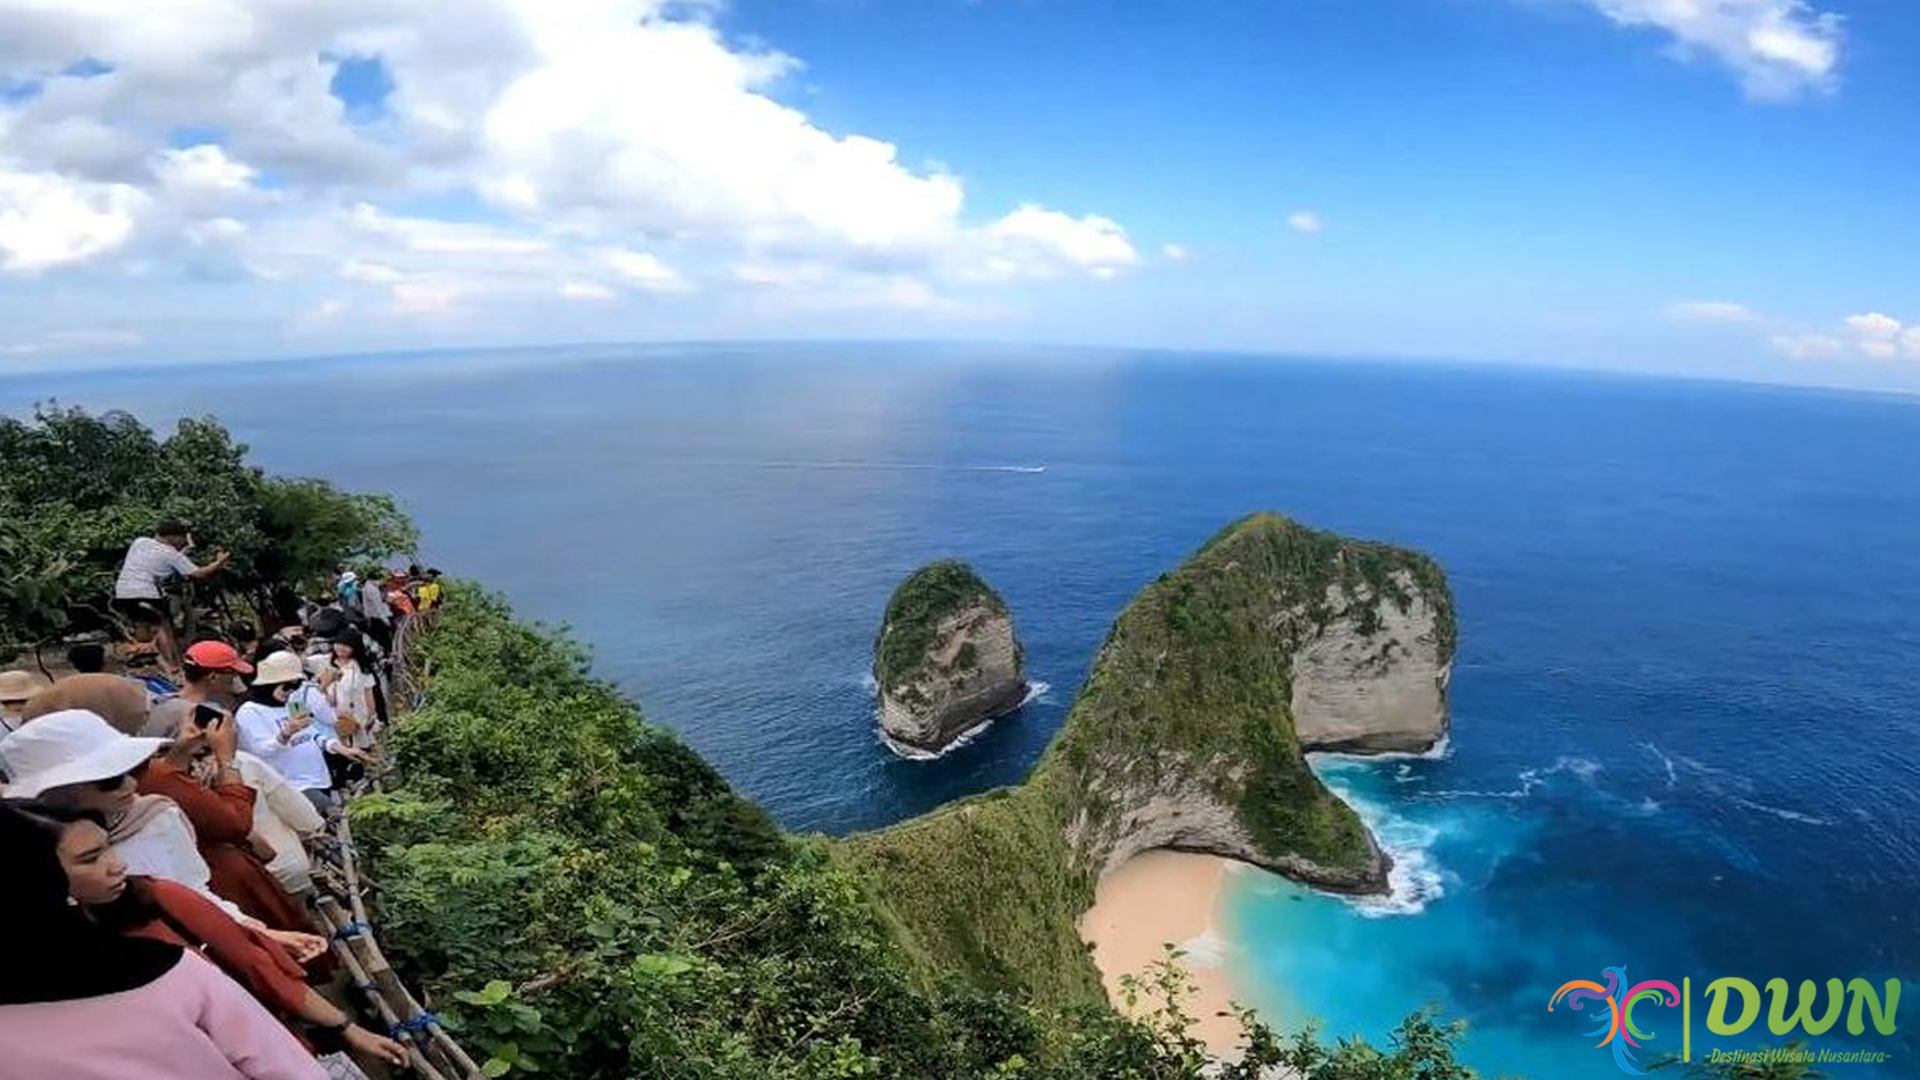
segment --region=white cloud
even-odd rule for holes
[[[130,331],[102,328],[76,328],[49,333],[26,341],[8,342],[0,346],[0,355],[29,356],[52,353],[120,350],[137,346],[144,342],[142,335]]]
[[[1684,57],[1705,53],[1734,70],[1749,95],[1763,99],[1781,99],[1832,87],[1839,63],[1843,37],[1842,20],[1837,14],[1821,11],[1805,0],[1582,0],[1621,26],[1656,28],[1671,35],[1676,51]]]
[[[1778,351],[1798,359],[1826,359],[1859,358],[1876,361],[1907,359],[1920,360],[1920,325],[1909,326],[1898,319],[1880,312],[1869,312],[1845,317],[1834,331],[1802,332],[1777,335],[1771,340]]]
[[[331,0],[326,4],[215,0],[0,0],[0,81],[31,88],[0,103],[0,271],[43,272],[94,262],[100,279],[235,276],[286,287],[289,307],[312,323],[315,287],[345,287],[340,312],[434,314],[486,300],[490,311],[511,300],[662,297],[675,303],[716,285],[759,297],[770,285],[745,281],[731,269],[799,267],[837,282],[844,297],[897,309],[946,310],[952,289],[984,291],[1018,280],[1111,278],[1141,263],[1124,227],[1107,218],[1038,206],[982,207],[969,203],[965,181],[946,166],[908,161],[896,144],[869,134],[832,131],[777,95],[800,61],[722,36],[710,0],[472,0],[454,20],[429,0]],[[392,91],[351,109],[330,91],[344,57],[384,64]],[[181,132],[205,132],[196,145],[177,146]],[[111,290],[101,286],[95,302],[110,310]],[[824,295],[828,282],[795,285]]]
[[[1191,260],[1192,252],[1185,246],[1175,243],[1166,243],[1161,250],[1162,255],[1168,262],[1183,263]]]
[[[605,301],[615,299],[618,294],[612,288],[595,282],[579,281],[568,281],[561,286],[560,294],[564,299],[580,301]]]
[[[676,291],[686,287],[681,275],[653,254],[643,252],[614,248],[599,252],[600,260],[627,283],[643,290],[659,292]]]
[[[1672,304],[1666,309],[1669,318],[1683,322],[1739,326],[1758,325],[1762,320],[1758,314],[1744,305],[1727,301],[1684,301]]]
[[[1844,321],[1845,327],[1864,340],[1891,342],[1901,334],[1903,324],[1898,320],[1877,311],[1848,317]]]
[[[1056,277],[1071,273],[1082,273],[1106,279],[1139,265],[1140,258],[1122,226],[1112,220],[1096,216],[1078,218],[1033,205],[1025,205],[972,236],[972,251],[965,256],[961,268],[962,275],[987,280]]]
[[[1831,335],[1815,333],[1774,335],[1770,340],[1775,349],[1790,358],[1806,360],[1836,359],[1845,355],[1847,348],[1845,341]]]
[[[90,182],[46,172],[10,172],[0,165],[0,270],[35,272],[90,259],[123,245],[133,231],[136,214],[148,200],[144,193],[126,184]]]
[[[1290,215],[1288,219],[1288,226],[1295,231],[1306,234],[1315,234],[1325,230],[1325,223],[1316,213],[1306,210],[1301,210]]]

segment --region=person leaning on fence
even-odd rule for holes
[[[325,940],[309,933],[265,927],[211,889],[211,872],[199,849],[191,823],[178,806],[167,798],[137,793],[137,777],[166,741],[122,735],[97,716],[79,709],[38,717],[0,743],[0,756],[13,776],[6,793],[13,798],[34,798],[63,807],[96,811],[105,818],[114,848],[134,872],[181,882],[244,923],[256,926],[303,958],[325,952]]]
[[[164,588],[177,578],[200,582],[219,572],[231,558],[226,549],[217,550],[213,559],[204,566],[196,564],[184,553],[191,544],[190,528],[183,522],[167,519],[156,528],[154,536],[135,538],[126,552],[114,586],[113,608],[135,626],[137,632],[158,634],[160,651],[167,665],[178,664],[179,658],[174,642],[171,617],[166,608]]]
[[[0,889],[0,925],[7,927],[10,941],[6,963],[0,965],[0,1068],[4,1076],[78,1080],[284,1080],[325,1080],[326,1072],[265,1008],[213,965],[177,945],[125,937],[93,923],[69,898],[69,883],[60,862],[56,835],[11,807],[0,807],[0,866],[7,867],[6,886]]]
[[[98,815],[35,804],[14,807],[55,835],[60,862],[67,878],[70,897],[93,922],[115,932],[182,946],[200,952],[280,1018],[304,1044],[328,1052],[345,1047],[398,1066],[408,1057],[402,1044],[362,1028],[308,984],[305,970],[275,942],[238,923],[188,889],[167,880],[131,875],[112,849]]]

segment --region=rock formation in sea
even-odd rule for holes
[[[1015,633],[1012,617],[1003,599],[965,563],[951,560],[932,563],[911,573],[894,591],[876,639],[873,673],[878,687],[882,728],[895,742],[921,751],[940,752],[965,733],[1020,706],[1027,693],[1024,653]]]
[[[1416,551],[1319,532],[1275,515],[1261,513],[1228,526],[1178,568],[1143,589],[1116,620],[1065,723],[1024,785],[971,798],[845,844],[849,857],[870,871],[913,947],[967,971],[984,985],[1018,987],[1058,1001],[1100,993],[1074,926],[1100,878],[1143,850],[1166,848],[1222,855],[1328,890],[1360,894],[1386,892],[1391,862],[1354,811],[1322,784],[1303,758],[1312,749],[1423,750],[1445,735],[1447,682],[1456,636],[1451,595],[1439,565]]]

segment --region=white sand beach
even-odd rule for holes
[[[1230,1016],[1220,1016],[1232,1002],[1232,986],[1213,949],[1207,948],[1230,863],[1218,857],[1167,851],[1149,851],[1130,860],[1098,885],[1094,906],[1081,918],[1080,936],[1091,945],[1111,1002],[1124,1009],[1121,981],[1128,974],[1144,975],[1163,957],[1165,943],[1172,943],[1188,952],[1181,962],[1197,985],[1197,992],[1184,1006],[1196,1019],[1194,1030],[1216,1056],[1232,1056],[1238,1053],[1238,1023]]]

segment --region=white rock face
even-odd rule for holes
[[[1027,695],[1027,681],[1011,617],[982,602],[959,609],[938,622],[925,660],[906,683],[881,688],[881,725],[891,739],[920,750],[939,751],[976,726],[1017,708]]]
[[[1317,633],[1304,639],[1293,653],[1291,712],[1304,749],[1361,753],[1422,752],[1435,746],[1448,730],[1447,688],[1450,677],[1450,659],[1443,661],[1436,608],[1404,570],[1394,578],[1409,599],[1404,611],[1395,597],[1376,597],[1364,589],[1352,596],[1337,587],[1329,588],[1325,603],[1332,616]]]

